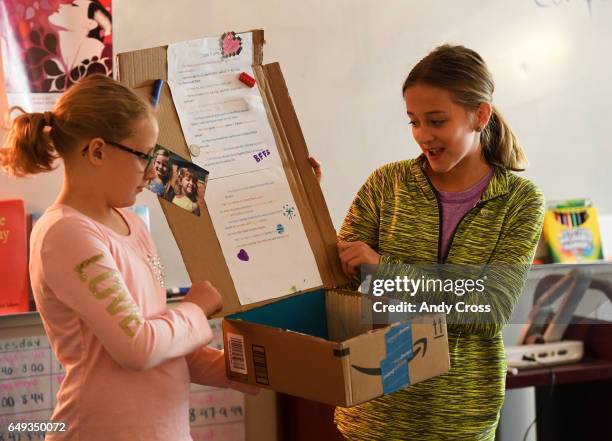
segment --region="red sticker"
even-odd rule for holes
[[[220,41],[221,52],[223,57],[226,58],[239,55],[242,49],[242,39],[238,36],[233,32],[227,32],[222,35]]]
[[[239,80],[246,85],[251,88],[255,86],[256,80],[245,72],[242,72],[239,76]]]

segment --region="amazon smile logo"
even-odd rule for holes
[[[413,347],[412,353],[406,357],[398,357],[397,362],[404,362],[409,363],[420,354],[423,357],[425,357],[427,349],[427,338],[424,337],[416,341]],[[359,366],[352,364],[351,366],[356,370],[367,375],[378,376],[382,376],[382,370],[380,367],[376,368],[372,368]]]

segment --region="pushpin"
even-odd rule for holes
[[[193,144],[189,146],[189,150],[192,156],[194,157],[198,157],[200,154],[200,146],[196,144]]]
[[[239,80],[251,88],[255,86],[256,80],[245,72],[242,72],[239,77]]]

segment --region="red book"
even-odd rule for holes
[[[20,200],[5,200],[0,202],[0,314],[8,314],[28,311],[28,296],[29,292],[28,269],[28,252],[27,219],[24,202]]]

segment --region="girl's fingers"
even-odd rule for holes
[[[364,250],[360,247],[353,247],[343,252],[341,259],[347,261],[349,261],[357,257],[363,257],[364,255]]]
[[[359,250],[352,250],[352,252],[345,254],[341,259],[342,264],[345,274],[352,276],[358,274],[357,270],[360,265],[366,261],[365,255]]]
[[[362,255],[358,255],[351,259],[347,262],[347,268],[350,275],[353,276],[358,275],[360,272],[360,267],[363,262],[364,264],[364,260]]]
[[[354,257],[360,252],[358,247],[352,246],[350,247],[349,247],[339,251],[339,256],[341,261],[346,262],[353,258]]]
[[[373,251],[373,249],[366,244],[358,241],[359,242],[340,242],[338,245],[339,251],[339,255],[345,274],[352,276],[358,274],[361,265],[372,263],[375,261],[374,257],[377,253]]]
[[[350,247],[340,252],[340,258],[342,265],[344,273],[348,276],[352,276],[353,275],[348,265],[349,262],[359,256],[359,249],[355,247]]]
[[[349,259],[359,254],[364,255],[364,256],[373,251],[368,245],[360,241],[355,242],[345,242],[343,246],[339,246],[339,253],[342,259],[343,258]]]
[[[359,248],[365,245],[363,242],[359,241],[354,241],[356,242],[339,242],[338,245],[339,252],[341,253],[354,249]]]
[[[353,242],[351,242],[339,241],[337,245],[339,250],[340,251],[344,250],[350,247]]]
[[[318,181],[320,181],[322,176],[321,168],[321,164],[317,161],[317,159],[312,156],[308,158],[312,168]]]
[[[345,259],[341,259],[341,263],[342,269],[345,275],[350,276],[348,269],[347,262]]]
[[[349,273],[347,265],[345,262],[342,262],[342,269],[344,273],[347,277],[350,277],[351,275]]]

